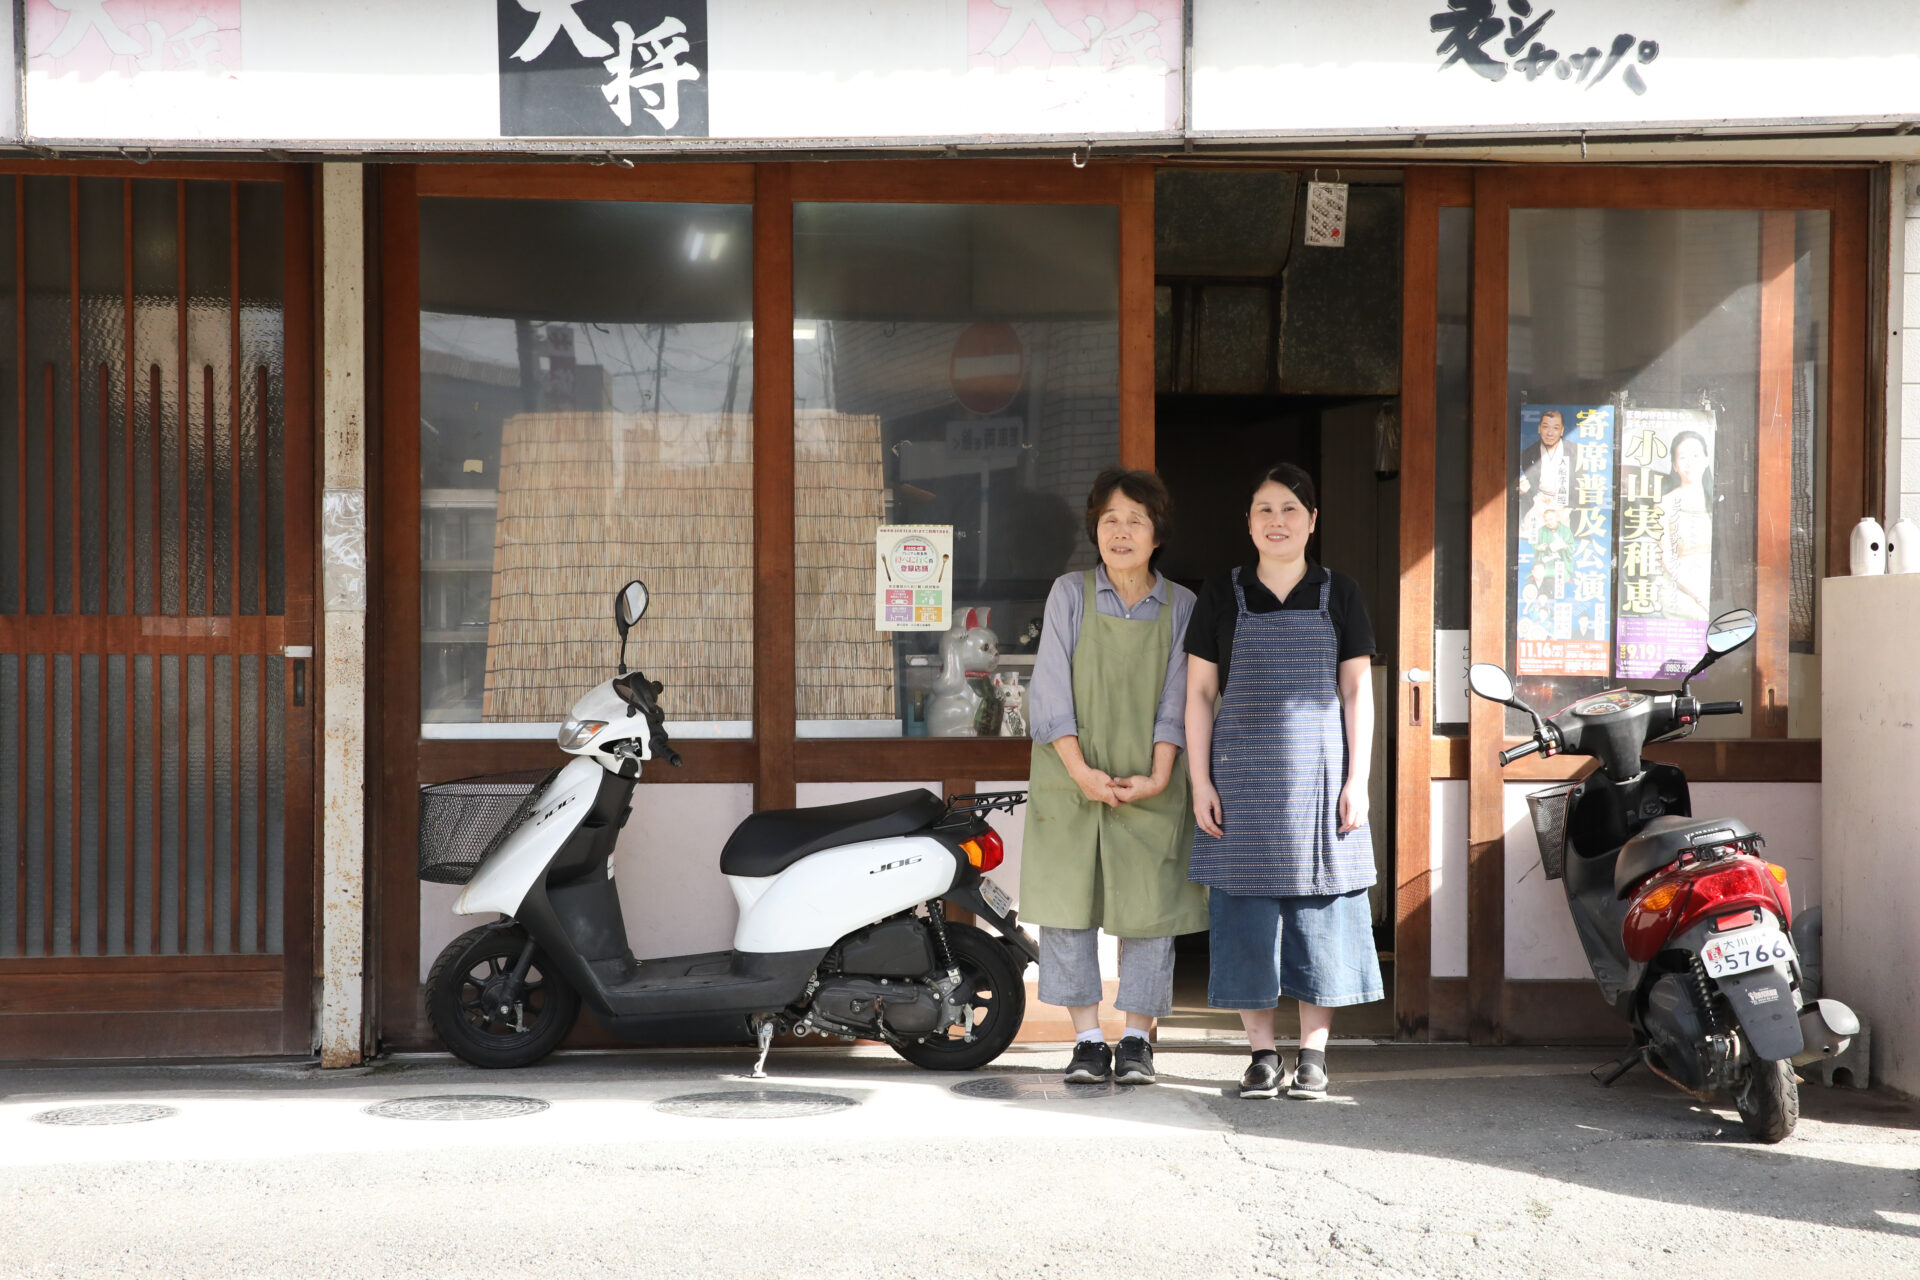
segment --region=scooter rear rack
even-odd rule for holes
[[[1011,814],[1015,809],[1026,802],[1028,794],[1025,790],[983,793],[970,793],[951,795],[946,798],[947,809],[941,824],[954,817],[962,815],[982,815],[997,811]]]

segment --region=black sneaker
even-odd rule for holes
[[[1149,1042],[1141,1037],[1129,1035],[1121,1039],[1115,1058],[1115,1077],[1118,1083],[1132,1085],[1149,1085],[1156,1082],[1152,1049]]]
[[[1297,1060],[1292,1082],[1287,1095],[1294,1099],[1318,1100],[1326,1097],[1329,1085],[1329,1079],[1323,1060],[1302,1059]]]
[[[1247,1068],[1240,1081],[1239,1096],[1243,1099],[1273,1099],[1277,1096],[1281,1087],[1280,1069],[1277,1059],[1257,1058]]]
[[[1086,1084],[1103,1083],[1109,1079],[1113,1057],[1111,1048],[1104,1041],[1082,1041],[1077,1043],[1065,1075],[1066,1082]]]

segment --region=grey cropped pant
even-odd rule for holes
[[[1043,1003],[1068,1007],[1082,1007],[1101,1004],[1103,992],[1099,963],[1097,928],[1072,929],[1041,926],[1038,997]],[[1158,1018],[1171,1013],[1174,960],[1174,938],[1119,938],[1119,988],[1114,1004],[1120,1012]]]

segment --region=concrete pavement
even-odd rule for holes
[[[1920,1109],[1889,1096],[1804,1086],[1800,1132],[1776,1148],[1748,1144],[1733,1114],[1707,1109],[1640,1073],[1605,1091],[1585,1078],[1596,1051],[1335,1046],[1335,1096],[1322,1103],[1243,1103],[1231,1095],[1242,1057],[1202,1047],[1163,1049],[1159,1086],[1072,1098],[1054,1084],[1066,1050],[1019,1050],[974,1076],[929,1075],[872,1048],[775,1051],[768,1082],[748,1081],[741,1051],[569,1056],[523,1072],[483,1073],[443,1059],[406,1059],[342,1074],[295,1065],[0,1070],[0,1276],[755,1276],[1710,1276],[1920,1276]],[[546,1108],[510,1118],[430,1122],[368,1115],[376,1102],[476,1094],[537,1099]],[[64,1127],[35,1120],[50,1109],[140,1103],[174,1110],[145,1124]],[[675,1097],[766,1089],[746,1110],[806,1111],[790,1094],[832,1095],[819,1113],[715,1119],[715,1107]],[[956,1095],[952,1086],[1027,1088],[1030,1096],[979,1098]]]

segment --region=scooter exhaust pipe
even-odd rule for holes
[[[1794,1066],[1800,1066],[1837,1056],[1846,1050],[1852,1036],[1860,1031],[1859,1019],[1848,1006],[1837,1000],[1822,998],[1809,1004],[1800,1011],[1799,1018],[1805,1049],[1791,1060]]]

